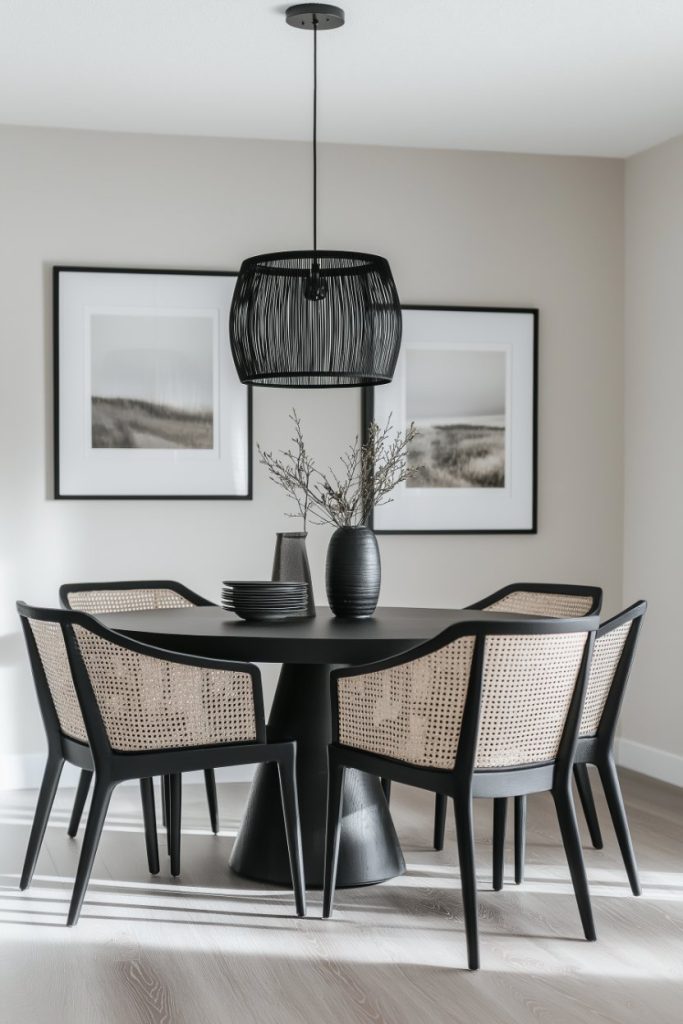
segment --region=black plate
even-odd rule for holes
[[[281,609],[285,610],[289,608],[307,607],[307,603],[306,599],[287,601],[249,601],[248,599],[238,598],[234,599],[224,598],[222,604],[233,606],[237,605],[250,608],[275,611]]]
[[[260,603],[290,601],[306,601],[308,596],[306,592],[297,592],[289,594],[277,594],[273,593],[263,594],[246,594],[240,591],[234,592],[226,592],[221,596],[225,599],[232,600],[238,599],[242,600],[255,601]]]
[[[307,594],[307,589],[298,590],[276,591],[248,591],[239,588],[232,590],[223,590],[224,596],[241,596],[247,598],[258,600],[275,599],[289,599],[303,597]]]
[[[307,584],[299,582],[295,580],[282,580],[255,581],[251,583],[247,581],[227,580],[223,580],[223,590],[233,590],[237,587],[240,590],[263,591],[285,591],[307,589]]]

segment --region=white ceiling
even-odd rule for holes
[[[329,141],[529,152],[625,156],[683,132],[683,0],[346,0],[347,26],[320,36],[320,138]],[[301,140],[309,137],[312,36],[286,26],[283,5],[267,0],[0,0],[0,122],[97,129]]]

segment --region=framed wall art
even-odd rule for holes
[[[372,525],[377,533],[536,533],[536,510],[538,311],[533,309],[403,306],[403,343],[392,383],[365,390],[363,406],[364,432],[373,418],[382,426],[391,415],[392,423],[402,430],[414,420],[418,433],[408,450],[408,462],[415,472],[394,492],[394,500],[376,509]]]
[[[252,491],[251,442],[251,390],[240,383],[231,358],[228,336],[228,317],[237,274],[226,272],[163,271],[55,266],[53,270],[54,328],[55,498],[107,498],[250,499]]]

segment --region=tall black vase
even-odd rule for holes
[[[367,526],[353,527],[340,527],[336,529],[329,543],[326,562],[326,588],[329,606],[337,617],[357,619],[370,617],[374,612],[378,601],[381,582],[381,571],[379,550],[375,534]]]
[[[306,582],[308,589],[308,597],[306,617],[314,617],[316,613],[310,570],[306,548],[306,532],[293,532],[289,533],[277,533],[272,574],[272,581],[285,581]]]

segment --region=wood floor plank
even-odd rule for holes
[[[430,848],[433,800],[426,794],[394,786],[392,808],[408,865],[407,875],[380,886],[340,891],[333,919],[322,922],[320,893],[310,893],[308,919],[295,918],[291,893],[237,878],[227,865],[248,788],[244,785],[219,786],[221,835],[211,835],[203,786],[186,786],[183,801],[182,876],[173,881],[160,831],[161,873],[153,878],[147,871],[138,787],[120,787],[114,797],[79,926],[67,930],[64,924],[83,831],[72,841],[65,832],[74,791],[60,790],[32,887],[23,894],[17,889],[36,793],[0,793],[0,1024],[269,1024],[451,1024],[682,1024],[683,989],[683,792],[628,772],[622,779],[644,889],[641,898],[632,898],[599,785],[594,786],[606,849],[594,851],[582,831],[599,941],[584,942],[550,799],[543,795],[529,800],[527,877],[522,887],[513,885],[511,835],[506,850],[505,889],[494,894],[491,884],[491,804],[481,800],[475,810],[482,971],[466,972],[465,941],[452,815],[448,819],[446,846],[439,854]]]

